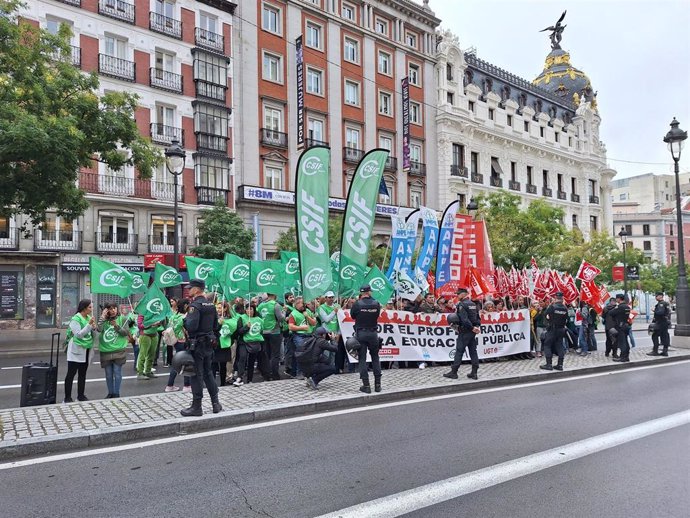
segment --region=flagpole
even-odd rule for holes
[[[381,264],[381,270],[383,273],[385,261],[389,250],[391,245],[391,241],[393,238],[394,237],[390,236],[387,242],[386,249],[384,253],[384,257]]]

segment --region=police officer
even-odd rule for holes
[[[360,344],[359,361],[359,371],[362,384],[359,390],[370,395],[371,391],[369,380],[366,357],[367,349],[371,356],[376,392],[381,392],[381,369],[379,357],[379,341],[377,331],[377,323],[381,310],[380,303],[371,297],[371,288],[368,284],[360,287],[360,297],[352,307],[350,313],[354,320],[355,337]]]
[[[609,312],[614,321],[615,328],[617,331],[616,337],[619,350],[619,357],[612,360],[616,362],[629,362],[629,356],[630,348],[628,340],[628,333],[630,326],[629,321],[631,308],[628,304],[627,296],[623,294],[616,295],[617,306]]]
[[[479,363],[477,351],[477,335],[479,334],[481,324],[478,306],[470,298],[466,289],[462,288],[457,291],[460,300],[456,308],[456,312],[459,321],[458,328],[458,335],[456,349],[453,363],[449,372],[442,374],[445,378],[458,379],[458,372],[462,358],[466,349],[468,349],[471,362],[471,373],[467,374],[468,378],[476,380],[479,379],[477,375]]]
[[[647,355],[652,356],[668,356],[668,349],[670,345],[670,341],[669,330],[671,322],[671,309],[669,303],[663,300],[664,292],[657,292],[656,295],[657,304],[654,308],[652,324],[654,325],[654,330],[652,334],[653,350]],[[661,353],[658,352],[659,344],[660,340],[663,348]]]
[[[214,304],[204,297],[205,284],[203,280],[193,279],[189,283],[189,294],[192,301],[190,305],[184,322],[184,326],[188,333],[189,339],[189,349],[193,356],[195,364],[196,376],[192,376],[191,382],[193,397],[191,406],[180,411],[182,416],[202,416],[203,412],[201,404],[203,396],[203,384],[205,384],[211,398],[213,413],[218,413],[223,410],[217,395],[219,391],[212,371],[213,345],[214,336],[218,333],[220,328],[218,320],[218,315]]]
[[[554,297],[554,302],[546,308],[544,318],[547,325],[547,330],[544,341],[544,351],[546,364],[540,366],[541,369],[548,370],[555,370],[563,371],[564,354],[565,355],[564,341],[566,333],[566,326],[568,322],[568,310],[563,301],[563,293],[557,292]],[[552,366],[552,362],[554,347],[558,358],[558,362],[556,366]]]

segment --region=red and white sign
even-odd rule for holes
[[[479,269],[486,276],[490,276],[493,268],[493,261],[486,227],[483,221],[474,221],[470,215],[456,214],[449,262],[450,266],[450,280],[464,280],[464,273],[467,268],[472,267]]]
[[[601,270],[595,266],[590,264],[583,259],[576,276],[576,278],[585,282],[589,282],[594,280],[595,277],[601,273]]]
[[[615,281],[624,281],[625,274],[624,267],[622,266],[614,266],[612,269],[612,280]]]

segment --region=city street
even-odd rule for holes
[[[690,501],[690,364],[686,362],[634,368],[616,372],[489,389],[350,409],[169,438],[0,464],[3,478],[0,494],[6,516],[79,516],[167,515],[180,512],[203,516],[279,517],[333,516],[504,516],[517,517],[550,516],[575,517],[686,516]]]

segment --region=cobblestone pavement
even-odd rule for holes
[[[189,422],[199,418],[182,419],[178,411],[189,404],[192,395],[176,392],[66,404],[0,410],[0,458],[3,447],[16,446],[26,440],[53,440],[78,434],[144,428],[156,425]],[[230,412],[241,413],[245,411],[249,413],[277,407],[288,408],[315,402],[362,397],[357,374],[346,374],[330,377],[323,381],[317,391],[306,388],[304,381],[289,379],[274,382],[249,384],[242,387],[221,387],[220,399],[225,411],[217,416]],[[386,369],[383,374],[383,395],[389,398],[395,393],[412,390],[439,387],[455,384],[469,385],[478,383],[465,377],[470,365],[462,365],[459,380],[450,380],[441,376],[448,366],[442,366],[424,369]],[[553,374],[537,368],[543,360],[537,358],[528,360],[504,360],[482,363],[479,372],[480,381],[502,380],[535,375],[547,377]],[[571,353],[566,356],[565,371],[577,371],[610,365],[612,360],[605,358],[603,351],[595,351],[587,358]],[[645,356],[650,349],[637,347],[631,351],[631,365],[640,360],[656,361],[661,358]],[[207,393],[204,394],[204,418],[213,418]],[[690,358],[690,350],[674,349],[669,356]],[[370,400],[376,402],[376,395],[372,395]]]

